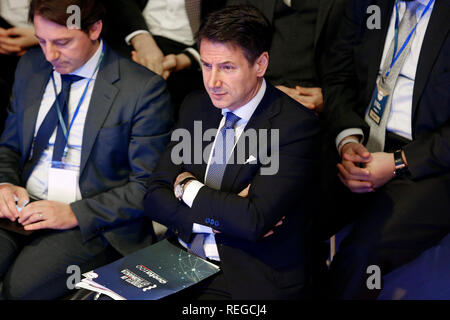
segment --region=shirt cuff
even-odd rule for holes
[[[147,30],[139,30],[135,31],[130,34],[125,38],[125,43],[126,41],[127,45],[131,45],[131,42],[132,38],[133,38],[138,35],[141,34],[147,33],[150,34]]]
[[[291,0],[283,0],[284,3],[289,7],[293,6],[292,5],[291,2],[293,1]]]
[[[198,64],[198,66],[201,66],[201,60],[200,55],[197,50],[196,50],[193,48],[189,47],[184,50],[185,51],[187,51],[194,57]]]
[[[351,128],[349,129],[344,130],[338,134],[335,140],[336,148],[337,150],[341,141],[345,138],[352,135],[356,135],[361,136],[360,141],[360,142],[364,140],[364,134],[361,128]]]
[[[195,233],[203,233],[212,234],[214,233],[211,227],[209,227],[195,223],[193,225],[192,232]]]
[[[187,185],[183,193],[182,199],[186,205],[187,205],[191,208],[196,197],[199,191],[204,185],[204,184],[197,180],[193,180]]]

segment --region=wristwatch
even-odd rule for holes
[[[402,155],[402,151],[401,149],[394,151],[394,156],[395,168],[394,175],[397,176],[403,176],[409,173],[408,167],[404,161]]]
[[[178,184],[176,186],[174,191],[175,195],[176,198],[181,201],[184,193],[184,187],[188,181],[195,180],[197,180],[193,177],[191,176],[184,179]]]

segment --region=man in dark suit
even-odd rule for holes
[[[323,112],[322,81],[323,69],[326,63],[326,50],[330,44],[340,23],[340,18],[343,11],[345,0],[228,0],[227,5],[242,4],[250,4],[260,9],[271,23],[274,29],[272,44],[270,51],[271,61],[265,77],[280,89],[305,106],[318,112]]]
[[[168,95],[162,78],[118,55],[104,45],[99,37],[102,29],[102,8],[98,2],[90,1],[88,7],[84,7],[85,1],[37,0],[31,2],[30,19],[34,21],[36,33],[42,49],[33,49],[22,58],[18,66],[13,92],[13,100],[5,131],[0,140],[0,215],[24,226],[25,230],[35,232],[25,237],[0,229],[0,274],[3,281],[2,293],[5,298],[50,299],[69,293],[66,283],[68,266],[77,265],[84,272],[150,244],[152,240],[151,222],[143,215],[142,201],[146,182],[168,140],[172,121]],[[70,5],[77,5],[83,13],[79,27],[67,28],[71,16],[65,12]]]
[[[199,56],[195,45],[195,35],[202,20],[211,12],[216,10],[224,5],[224,0],[207,1],[195,0],[164,0],[160,1],[144,0],[113,0],[106,3],[108,11],[108,17],[111,24],[105,40],[125,56],[129,56],[136,62],[163,76],[167,81],[168,88],[172,99],[176,118],[180,105],[187,94],[194,90],[200,89],[202,85]]]
[[[330,118],[337,148],[342,160],[338,165],[340,179],[352,193],[344,201],[345,211],[338,212],[342,221],[356,221],[349,235],[343,242],[331,266],[333,297],[348,298],[376,298],[381,288],[368,286],[367,281],[372,274],[367,270],[371,266],[378,266],[382,276],[410,261],[442,239],[450,230],[450,203],[449,199],[450,165],[449,51],[450,43],[448,36],[450,28],[448,18],[450,11],[450,1],[419,0],[415,1],[359,1],[350,1],[339,39],[334,46],[329,71],[326,77],[326,100],[332,105],[333,113]]]
[[[319,127],[318,120],[311,111],[302,106],[264,80],[264,75],[268,65],[271,34],[270,24],[258,10],[251,6],[230,6],[211,14],[199,32],[200,50],[205,90],[194,93],[186,98],[181,109],[178,126],[173,135],[173,139],[150,178],[144,205],[151,218],[168,227],[170,234],[177,235],[180,243],[190,251],[210,259],[221,266],[222,272],[185,293],[191,298],[208,299],[294,299],[307,297],[309,280],[307,236],[314,207],[314,195],[316,184],[316,167]]]

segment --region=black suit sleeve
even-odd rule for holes
[[[114,23],[114,28],[119,34],[121,39],[123,39],[127,36],[133,32],[140,30],[144,30],[149,31],[147,24],[142,14],[142,12],[145,7],[145,1],[133,0],[111,0],[113,1],[108,1],[107,10],[111,23]]]
[[[11,107],[8,111],[8,115],[4,130],[1,136],[0,143],[0,183],[10,183],[14,185],[20,186],[21,184],[20,171],[21,173],[20,164],[21,155],[20,150],[20,140],[18,140],[20,127],[18,125],[18,118],[19,116],[17,112],[16,104],[14,103],[15,99],[13,99],[13,103]],[[17,85],[15,85],[13,89],[13,96],[17,95]]]
[[[358,48],[361,28],[365,28],[364,21],[364,5],[358,6],[357,1],[350,1],[342,20],[340,31],[332,49],[329,51],[327,68],[324,72],[323,79],[324,81],[323,90],[325,110],[323,115],[332,137],[335,137],[342,131],[349,128],[359,128],[363,130],[366,140],[368,136],[369,129],[363,118],[361,118],[360,113],[366,106],[358,104],[359,98],[359,94],[365,86],[367,80],[358,78],[365,76],[356,74],[356,69],[354,55],[354,51]]]

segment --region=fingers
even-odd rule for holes
[[[166,70],[164,70],[161,76],[165,79],[163,80],[167,80],[169,77],[171,73],[170,71]]]
[[[45,220],[44,215],[41,213],[34,213],[30,216],[29,216],[27,220],[22,222],[21,224],[25,227],[26,226],[40,222]]]
[[[22,208],[26,206],[30,201],[28,193],[26,189],[19,187],[15,189],[14,194],[16,195],[17,199],[17,205]]]
[[[39,214],[43,213],[43,209],[42,202],[44,201],[35,201],[37,202],[33,202],[28,205],[21,211],[20,216],[18,222],[22,224],[22,225],[26,225],[33,222],[34,221],[32,218],[34,215],[39,216]]]
[[[302,95],[298,95],[296,99],[299,102],[304,106],[311,110],[315,110],[316,108],[316,106],[314,102],[315,101],[313,97]]]
[[[170,54],[166,56],[165,56],[163,61],[162,63],[163,69],[167,70],[171,70],[175,68],[176,68],[177,64],[175,55],[174,54]]]
[[[251,184],[250,184],[237,195],[244,198],[246,198],[248,197],[249,189]]]
[[[361,193],[374,192],[375,190],[373,187],[371,182],[366,181],[352,180],[348,180],[343,177],[339,172],[338,176],[342,183],[353,192],[356,193]]]
[[[309,87],[311,88],[306,87],[296,86],[296,90],[299,95],[313,96],[322,95],[322,89],[318,87]]]
[[[22,48],[19,46],[15,44],[10,44],[10,41],[5,41],[9,39],[3,39],[0,44],[0,51],[5,52],[7,52],[3,54],[9,54],[18,53],[22,51]]]
[[[347,144],[342,147],[342,158],[349,161],[357,163],[362,163],[369,162],[372,158],[372,157],[369,151],[361,144],[352,142]]]
[[[339,170],[339,171],[343,176],[345,179],[350,180],[361,180],[368,181],[370,178],[370,171],[367,169],[356,166],[353,162],[344,160],[342,163],[338,163],[337,166]]]
[[[269,237],[270,235],[274,234],[274,230],[277,227],[281,226],[283,223],[284,218],[285,220],[285,216],[283,216],[279,222],[274,226],[274,229],[273,229],[272,229],[263,236],[263,238]]]
[[[4,187],[6,188],[2,188],[0,195],[0,217],[9,219],[11,221],[15,221],[18,216],[18,212],[16,206],[16,204],[13,193],[11,189]]]
[[[46,220],[44,220],[31,224],[25,225],[24,228],[27,231],[32,231],[44,229],[48,229],[49,228],[48,224]]]

